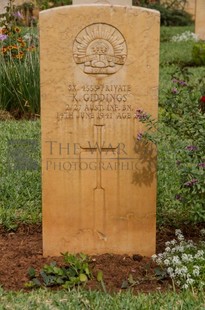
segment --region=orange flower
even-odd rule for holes
[[[21,31],[22,30],[18,27],[15,27],[14,29],[16,33],[20,33]]]
[[[16,57],[18,59],[22,59],[24,55],[25,54],[21,52],[17,54]]]
[[[8,34],[8,30],[5,28],[1,28],[2,35],[3,34]]]
[[[35,50],[35,46],[31,46],[27,48],[27,51],[34,51]]]
[[[26,43],[22,41],[20,45],[22,46],[20,47],[25,47],[26,45]]]
[[[3,47],[2,50],[3,53],[6,53],[7,51],[7,47]]]
[[[17,39],[17,40],[20,44],[23,40],[21,37]]]

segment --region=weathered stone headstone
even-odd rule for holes
[[[201,40],[205,40],[205,0],[196,0],[196,6],[195,23],[195,32]]]
[[[159,38],[159,12],[136,7],[131,7],[104,4],[94,5],[85,4],[53,9],[40,13],[41,79],[42,158],[43,216],[43,255],[58,255],[63,252],[95,254],[104,253],[120,253],[150,255],[155,254],[156,220],[156,149],[151,145],[145,145],[135,137],[143,130],[142,124],[135,119],[135,111],[141,109],[157,118]]]

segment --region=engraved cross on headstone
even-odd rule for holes
[[[112,152],[113,156],[115,154],[119,155],[119,143],[116,147],[112,147],[112,145],[107,146],[109,147],[104,147],[104,143],[102,139],[102,134],[103,136],[102,130],[105,125],[101,125],[97,124],[99,125],[94,125],[94,129],[96,132],[96,140],[95,145],[88,147],[86,147],[80,146],[81,150],[93,154],[93,152],[96,152],[96,163],[97,161],[96,168],[96,184],[94,188],[93,189],[93,200],[94,206],[93,204],[94,227],[94,231],[98,234],[99,238],[105,241],[107,240],[106,231],[106,210],[105,199],[106,191],[102,183],[102,169],[101,165],[103,159],[102,154],[107,154],[108,152]]]
[[[94,153],[92,152],[96,152],[97,156],[97,169],[96,167],[97,173],[97,180],[95,189],[103,189],[102,182],[102,171],[101,167],[102,159],[102,155],[105,151],[106,155],[108,152],[112,152],[113,154],[117,151],[116,150],[118,151],[119,145],[115,147],[112,147],[112,145],[107,146],[109,147],[104,147],[104,144],[102,140],[102,127],[105,125],[94,125],[94,131],[96,128],[97,133],[96,134],[97,138],[96,139],[96,144],[92,146],[88,147],[86,147],[80,146],[81,150],[89,152],[92,154]]]

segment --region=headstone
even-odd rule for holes
[[[43,252],[45,256],[58,255],[63,252],[92,254],[109,253],[151,255],[155,253],[156,225],[156,150],[152,144],[146,145],[138,138],[144,126],[135,118],[135,110],[143,110],[157,118],[159,42],[159,12],[137,7],[103,4],[84,4],[52,9],[40,13],[41,95],[42,145],[43,229]]]
[[[196,6],[195,23],[195,32],[201,40],[205,40],[205,0],[196,0]]]

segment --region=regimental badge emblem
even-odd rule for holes
[[[76,64],[80,66],[84,73],[88,74],[101,75],[108,75],[116,73],[124,64],[127,56],[127,48],[125,40],[123,36],[118,29],[108,24],[102,23],[96,23],[88,26],[79,32],[75,39],[73,46],[73,56]]]

